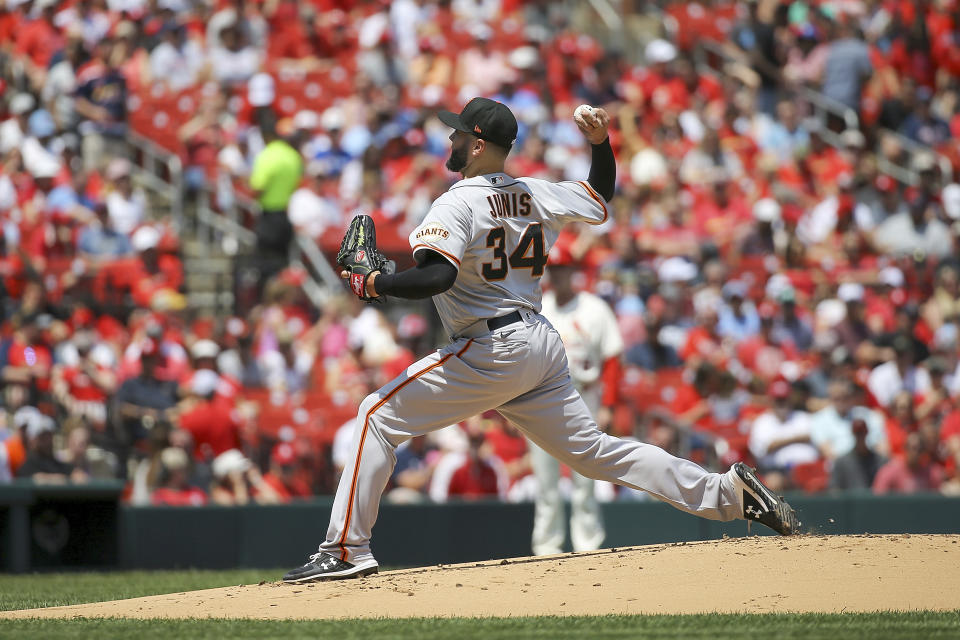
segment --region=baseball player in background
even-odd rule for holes
[[[623,342],[615,316],[606,302],[591,293],[574,290],[573,278],[578,268],[568,244],[561,239],[550,249],[548,270],[551,288],[543,296],[541,313],[554,327],[562,339],[573,384],[601,429],[606,430],[612,418],[612,407],[616,404]],[[565,536],[564,505],[560,489],[560,464],[558,460],[531,441],[529,446],[531,464],[538,485],[532,541],[534,555],[561,554]],[[598,550],[606,536],[600,507],[595,496],[594,480],[571,470],[571,492],[570,537],[574,552]]]
[[[739,462],[725,473],[712,473],[649,444],[619,439],[601,431],[571,378],[561,336],[541,313],[541,282],[550,248],[567,222],[604,223],[615,188],[615,158],[607,136],[609,118],[605,110],[579,106],[573,118],[593,149],[588,180],[553,183],[537,179],[512,177],[504,172],[505,161],[517,135],[517,121],[506,105],[484,98],[473,98],[460,113],[439,112],[440,121],[453,129],[447,168],[464,176],[434,202],[423,222],[409,235],[416,266],[396,273],[368,269],[369,252],[364,249],[342,264],[353,291],[364,300],[389,295],[407,298],[432,298],[451,343],[417,362],[361,403],[353,439],[353,454],[339,481],[325,540],[305,564],[285,574],[284,582],[297,583],[374,574],[379,566],[369,546],[381,496],[395,463],[395,450],[402,442],[493,408],[520,428],[531,441],[581,474],[642,490],[683,511],[714,520],[753,519],[789,536],[800,528],[792,507],[765,488],[752,470]]]

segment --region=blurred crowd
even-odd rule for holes
[[[380,244],[402,263],[409,260],[405,237],[456,176],[444,170],[449,132],[433,115],[482,94],[510,105],[521,126],[508,171],[553,180],[586,178],[590,153],[570,116],[580,102],[606,107],[614,121],[611,138],[619,164],[614,214],[602,227],[570,228],[559,239],[581,267],[576,285],[599,294],[614,308],[626,346],[621,394],[608,428],[720,468],[738,459],[755,464],[776,489],[960,492],[960,261],[960,186],[951,178],[960,167],[959,5],[953,1],[635,2],[623,25],[644,42],[637,59],[587,34],[597,21],[582,3],[453,0],[384,2],[245,0],[6,0],[0,10],[0,385],[0,482],[18,476],[54,483],[121,477],[134,504],[273,503],[330,492],[349,453],[355,411],[361,399],[442,341],[428,307],[370,306],[336,295],[319,310],[303,295],[305,272],[283,264],[291,233],[312,238],[330,255],[350,217],[361,212],[375,217]],[[277,257],[258,286],[258,299],[227,317],[200,316],[186,303],[180,234],[187,227],[150,199],[130,137],[140,136],[182,158],[186,194],[226,214],[243,197],[259,200],[258,244]],[[522,435],[492,411],[408,444],[400,450],[388,498],[406,501],[488,496],[523,501],[535,493]],[[856,115],[820,117],[805,97],[810,88]],[[602,499],[636,498],[635,493],[600,485]]]

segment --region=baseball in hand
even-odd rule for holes
[[[607,137],[607,127],[609,123],[609,117],[603,108],[595,108],[589,105],[584,104],[577,107],[574,112],[574,120],[580,130],[591,144],[598,144],[604,141]]]

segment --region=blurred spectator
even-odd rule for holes
[[[196,42],[186,37],[184,25],[169,22],[161,26],[156,36],[159,41],[150,54],[150,71],[152,76],[171,90],[175,91],[194,85],[205,63],[205,56]]]
[[[151,504],[155,505],[176,506],[203,506],[207,504],[207,495],[202,489],[189,485],[189,472],[190,464],[188,454],[180,447],[169,447],[162,450],[158,456],[159,468],[159,475],[157,479],[157,486],[151,494]]]
[[[77,124],[77,116],[74,105],[74,95],[77,89],[78,73],[87,57],[82,29],[68,27],[65,47],[59,60],[52,60],[50,69],[42,86],[41,99],[54,118],[58,129],[62,131],[74,131]]]
[[[210,61],[214,76],[218,82],[228,85],[238,85],[244,83],[258,71],[262,62],[261,52],[253,44],[250,39],[252,34],[245,27],[245,23],[237,21],[223,23],[211,21],[208,27],[207,42],[210,49]],[[215,23],[219,30],[214,29]]]
[[[869,49],[856,32],[856,27],[844,18],[834,23],[834,35],[827,52],[823,70],[822,89],[825,96],[853,110],[859,114],[861,105],[861,92],[866,81],[872,73],[873,66],[870,60]]]
[[[129,378],[122,383],[114,398],[115,412],[120,443],[142,453],[146,452],[148,434],[154,429],[167,427],[175,414],[173,410],[177,402],[177,388],[175,382],[158,380],[155,374],[163,359],[159,346],[154,339],[146,339],[140,346],[139,351],[141,370],[140,375]]]
[[[870,373],[867,381],[867,385],[870,392],[881,407],[888,407],[894,398],[902,391],[907,391],[912,394],[921,394],[927,392],[930,387],[930,380],[927,371],[916,364],[916,352],[914,342],[910,336],[900,334],[893,339],[890,349],[892,353],[890,359],[874,368]]]
[[[760,330],[757,335],[741,341],[737,350],[737,358],[740,364],[752,374],[764,380],[769,381],[779,376],[785,363],[795,361],[798,356],[796,348],[791,340],[785,340],[782,331],[779,335],[775,332],[776,312],[776,306],[767,300],[759,304],[758,313],[760,320]]]
[[[320,160],[314,160],[307,163],[305,175],[306,182],[292,194],[288,206],[288,218],[296,231],[312,239],[320,239],[325,229],[338,225],[341,220],[340,210],[331,196],[335,196],[326,186],[331,175],[326,163]]]
[[[204,95],[196,115],[181,126],[176,133],[185,148],[184,179],[186,188],[193,194],[212,182],[212,173],[217,164],[217,156],[226,145],[227,135],[223,121],[227,118],[223,115],[224,107],[222,93],[218,92],[212,96]]]
[[[859,402],[860,390],[849,380],[840,379],[831,383],[829,390],[830,405],[811,415],[811,442],[818,447],[823,458],[833,461],[847,454],[854,448],[855,430],[851,427],[855,421],[861,421],[868,429],[866,444],[871,451],[882,456],[889,452],[883,419],[878,413],[865,407]]]
[[[31,394],[45,393],[49,390],[52,367],[52,355],[43,335],[44,331],[51,326],[53,319],[48,313],[35,313],[30,315],[15,317],[14,322],[14,330],[12,340],[7,346],[6,355],[6,365],[2,370],[2,377],[5,384],[15,384],[24,385]]]
[[[133,249],[128,235],[117,230],[113,225],[110,219],[108,208],[102,204],[95,208],[96,218],[83,228],[79,236],[77,247],[85,258],[91,261],[95,266],[103,262],[127,256],[132,253]]]
[[[33,175],[35,179],[53,179],[60,173],[61,163],[57,154],[53,150],[56,131],[56,125],[51,114],[43,108],[33,112],[28,119],[27,133],[20,147],[20,151],[26,170]]]
[[[819,452],[811,441],[811,420],[808,412],[796,408],[798,392],[785,380],[776,380],[769,386],[768,394],[773,400],[773,408],[757,417],[754,421],[750,432],[749,449],[756,458],[760,469],[765,472],[765,482],[774,490],[781,490],[787,486],[790,468],[795,465],[812,462],[819,459]]]
[[[11,117],[0,123],[0,154],[6,154],[12,150],[20,148],[28,131],[28,124],[29,118],[35,107],[36,102],[32,95],[25,93],[16,93],[11,96],[7,104],[7,111]]]
[[[142,226],[133,233],[131,243],[138,256],[124,276],[130,284],[133,301],[140,307],[167,310],[175,310],[182,309],[185,302],[179,294],[179,289],[183,281],[182,265],[176,257],[160,251],[161,233],[153,226]]]
[[[28,443],[28,452],[25,460],[17,471],[17,477],[28,478],[38,483],[55,484],[62,484],[68,482],[83,482],[87,477],[83,471],[57,459],[54,453],[54,434],[56,430],[56,425],[51,417],[38,413],[31,415],[25,431]]]
[[[28,65],[28,73],[36,83],[40,84],[54,54],[63,47],[64,40],[54,20],[59,3],[55,0],[38,0],[33,3],[33,11],[30,18],[23,20],[22,27],[16,35],[16,52],[26,57],[25,61]]]
[[[873,485],[878,472],[884,461],[883,457],[867,443],[869,431],[866,422],[861,419],[854,419],[851,424],[851,432],[854,442],[853,448],[845,454],[840,456],[834,461],[831,478],[831,486],[836,489],[843,490],[869,490]]]
[[[425,500],[433,469],[432,463],[428,461],[429,443],[426,436],[416,436],[400,446],[396,451],[397,460],[390,481],[393,487],[387,494],[387,498],[390,502],[399,503],[411,503]]]
[[[757,134],[758,144],[763,151],[775,154],[781,162],[788,163],[800,151],[806,149],[809,144],[809,134],[799,118],[796,105],[792,100],[781,100],[776,107],[775,118],[766,117],[762,119],[763,124]]]
[[[946,257],[952,250],[950,230],[944,223],[937,219],[930,199],[923,195],[916,195],[908,204],[908,210],[888,217],[877,229],[874,236],[874,242],[882,251],[896,256],[911,255],[930,256],[936,258]]]
[[[254,338],[247,331],[236,337],[236,348],[224,350],[217,358],[218,369],[224,374],[238,381],[244,389],[254,389],[266,387],[266,376],[254,352]],[[237,318],[228,320],[228,324],[233,320],[243,321]]]
[[[774,226],[781,220],[782,210],[781,205],[771,198],[764,198],[756,202],[753,206],[752,212],[755,222],[753,227],[740,242],[739,252],[746,256],[764,256],[773,254],[777,251],[774,236]]]
[[[647,339],[628,348],[624,355],[625,363],[637,366],[643,369],[654,371],[677,368],[682,366],[683,362],[673,346],[663,341],[664,326],[663,322],[664,304],[662,299],[658,296],[651,296],[644,317],[644,326]]]
[[[872,486],[873,492],[877,494],[896,493],[913,493],[921,491],[934,491],[938,489],[943,480],[943,470],[923,452],[923,445],[920,435],[916,433],[911,433],[907,436],[903,455],[894,457],[880,468],[877,473]]]
[[[310,487],[303,481],[303,477],[297,474],[297,455],[293,445],[286,442],[281,442],[274,447],[271,453],[269,470],[263,477],[263,481],[276,493],[278,502],[288,502],[294,498],[308,498],[312,492]]]
[[[212,503],[224,506],[245,505],[252,501],[258,504],[275,504],[281,501],[281,497],[272,486],[265,482],[258,469],[237,449],[231,449],[220,454],[213,460],[212,469],[214,481],[210,493]]]
[[[780,316],[775,320],[772,335],[780,344],[790,343],[795,348],[800,351],[807,351],[813,346],[813,333],[809,321],[799,313],[796,298],[796,293],[793,287],[787,287],[777,296],[777,300],[780,304]]]
[[[70,417],[81,419],[83,423],[100,433],[105,432],[107,420],[107,399],[117,391],[118,383],[114,370],[115,364],[112,353],[107,346],[95,344],[95,337],[90,331],[77,331],[68,345],[73,347],[73,352],[68,351],[69,355],[63,354],[65,362],[54,367],[52,381],[52,393]]]
[[[60,456],[61,460],[73,468],[74,478],[105,479],[117,478],[117,458],[112,454],[97,447],[92,447],[90,431],[87,427],[77,426],[70,430],[67,436],[67,446]]]
[[[268,352],[261,358],[261,365],[266,386],[272,389],[284,390],[289,393],[297,393],[305,390],[307,384],[309,373],[313,366],[315,355],[315,350],[309,339],[301,339],[296,345],[292,336],[287,331],[276,336],[276,349]]]
[[[430,498],[436,502],[445,502],[452,498],[461,498],[472,499],[505,497],[507,486],[507,479],[501,461],[491,454],[484,455],[482,450],[485,439],[485,425],[481,416],[474,416],[462,423],[468,438],[468,447],[465,453],[447,453],[438,463],[431,481],[429,492]]]
[[[106,199],[106,205],[111,227],[120,233],[130,236],[136,228],[144,222],[146,211],[146,200],[144,192],[138,189],[134,189],[131,176],[132,166],[130,162],[123,158],[116,158],[109,163],[106,169],[106,176],[111,184],[111,190]]]
[[[82,137],[84,165],[87,170],[98,170],[103,168],[109,158],[126,156],[126,144],[123,137],[126,132],[127,87],[126,80],[118,65],[123,61],[117,57],[121,50],[114,47],[114,41],[106,36],[94,46],[92,59],[78,70],[75,109],[82,120],[78,128]]]
[[[195,460],[203,462],[210,462],[225,452],[240,449],[239,420],[230,401],[217,395],[217,390],[220,380],[216,372],[210,369],[200,369],[193,374],[189,389],[191,398],[188,404],[180,407],[181,413],[178,420],[178,427],[189,433],[193,443]]]
[[[759,333],[760,327],[760,320],[756,310],[751,302],[745,302],[748,290],[746,285],[742,281],[735,280],[725,283],[723,289],[723,295],[725,303],[720,307],[717,330],[720,335],[740,342]]]

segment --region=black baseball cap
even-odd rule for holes
[[[512,146],[517,136],[518,126],[516,118],[507,106],[499,102],[487,98],[477,97],[469,101],[459,114],[444,110],[438,113],[438,117],[443,123],[452,128],[488,141],[509,150]]]

